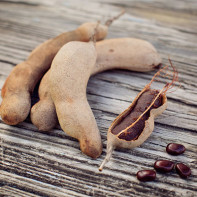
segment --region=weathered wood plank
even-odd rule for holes
[[[25,196],[32,197],[38,197],[38,195],[31,194],[31,193],[20,190],[9,186],[4,186],[0,188],[0,192],[1,196],[8,197],[6,196],[13,197],[27,197]]]
[[[133,150],[129,150],[125,152],[116,152],[110,164],[106,168],[104,174],[102,174],[97,171],[98,163],[101,162],[101,158],[97,161],[88,159],[87,157],[81,154],[78,148],[78,143],[66,137],[66,135],[62,133],[64,135],[64,139],[55,136],[53,137],[40,133],[31,132],[32,125],[25,125],[28,130],[19,128],[15,128],[14,134],[12,128],[9,129],[7,125],[1,124],[1,134],[3,153],[2,169],[20,176],[30,178],[34,180],[41,181],[53,185],[65,187],[71,183],[70,190],[78,190],[79,185],[85,185],[96,189],[98,183],[101,192],[102,188],[105,195],[113,191],[124,190],[124,185],[131,184],[137,184],[138,182],[135,177],[136,170],[143,168],[150,168],[156,159],[160,158],[165,159],[172,159],[176,161],[182,161],[190,164],[194,171],[195,165],[195,153],[191,150],[195,151],[195,139],[188,148],[187,156],[181,156],[174,158],[166,154],[164,150],[168,140],[173,138],[172,136],[166,137],[170,139],[162,139],[162,143],[158,148],[158,144],[154,138],[155,132],[151,139],[152,142],[146,142],[140,147]],[[159,189],[154,186],[147,186],[151,188],[153,187],[159,195],[162,195],[162,190],[166,190],[168,187],[172,191],[175,186],[181,188],[181,192],[186,192],[195,188],[197,176],[195,177],[185,185],[185,180],[180,180],[179,176],[174,173],[167,176],[157,175],[160,179],[159,184]],[[179,142],[183,143],[187,141],[187,135],[181,135],[179,131],[172,133],[179,138]],[[81,193],[85,192],[83,186],[79,192]],[[112,180],[118,180],[111,185]],[[75,179],[76,184],[72,183],[72,180]],[[103,186],[102,182],[109,182]],[[164,129],[160,135],[167,130]],[[73,159],[73,153],[75,153],[75,157]],[[7,179],[3,181],[7,184]],[[158,141],[158,136],[155,137]],[[161,128],[155,130],[161,130]]]
[[[120,150],[114,151],[113,157],[102,173],[98,172],[98,167],[106,153],[106,132],[114,118],[128,106],[145,84],[149,82],[154,72],[146,73],[127,72],[118,70],[105,72],[91,77],[87,87],[88,98],[101,132],[104,148],[102,156],[96,160],[91,159],[81,153],[78,142],[65,134],[59,127],[47,133],[39,132],[28,120],[16,126],[8,126],[0,121],[0,193],[10,196],[143,196],[195,196],[197,191],[197,134],[196,130],[197,122],[197,49],[196,45],[197,41],[197,5],[195,0],[182,1],[163,1],[153,0],[149,1],[139,0],[128,1],[124,0],[95,0],[91,1],[69,0],[65,1],[61,0],[50,1],[46,0],[41,1],[37,0],[2,0],[0,6],[0,90],[14,65],[26,59],[32,49],[45,40],[55,36],[62,32],[74,29],[82,23],[90,20],[94,21],[99,20],[104,21],[108,18],[117,14],[123,6],[128,12],[110,27],[108,38],[121,37],[135,37],[148,40],[157,48],[161,55],[164,63],[168,63],[168,55],[172,59],[179,72],[181,87],[172,93],[168,94],[168,109],[157,119],[154,131],[149,139],[139,147],[132,150]],[[136,171],[143,169],[151,169],[156,159],[169,159],[174,161],[187,163],[192,168],[192,176],[186,181],[182,179],[174,172],[167,175],[158,174],[155,182],[147,183],[141,183],[136,178]],[[171,142],[183,143],[187,150],[183,155],[175,157],[168,155],[165,151],[165,146]],[[159,87],[163,84],[157,83]]]

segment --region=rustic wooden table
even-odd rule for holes
[[[24,122],[15,126],[9,126],[0,121],[0,196],[59,196],[170,196],[197,196],[197,74],[197,0],[164,0],[129,0],[82,0],[19,0],[0,0],[0,88],[13,67],[18,63],[26,59],[31,50],[35,48],[38,44],[65,31],[73,30],[81,24],[88,21],[105,20],[119,13],[122,7],[128,12],[118,20],[114,22],[109,31],[108,38],[123,37],[134,37],[148,40],[157,48],[163,59],[163,63],[168,63],[169,55],[178,70],[180,81],[182,86],[174,92],[168,94],[168,108],[160,117],[156,119],[154,131],[149,139],[139,147],[132,150],[114,151],[113,158],[106,166],[102,173],[97,170],[106,153],[106,133],[113,119],[128,106],[138,93],[152,77],[155,72],[141,73],[117,70],[104,72],[91,78],[87,89],[88,99],[96,118],[101,133],[104,146],[103,153],[100,158],[94,160],[82,154],[77,141],[67,136],[59,127],[47,133],[39,132],[28,119]],[[137,181],[136,174],[138,170],[147,169],[152,169],[156,159],[167,159],[188,164],[192,170],[192,175],[186,180],[181,179],[175,172],[165,175],[158,173],[156,181],[144,183]],[[171,142],[183,143],[187,150],[182,156],[170,156],[165,151],[165,146]]]

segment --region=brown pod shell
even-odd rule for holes
[[[158,116],[163,113],[163,112],[167,107],[167,98],[165,94],[163,95],[162,96],[162,105],[159,107],[155,109],[151,109],[149,118],[145,121],[145,126],[142,132],[136,140],[127,141],[123,139],[119,139],[118,136],[115,135],[111,133],[111,130],[120,122],[122,117],[126,115],[135,105],[140,96],[148,89],[146,88],[144,88],[137,96],[129,107],[124,111],[114,120],[109,129],[107,137],[109,146],[109,145],[113,144],[114,147],[121,148],[133,148],[138,146],[142,144],[151,134],[154,128],[154,119]]]
[[[166,94],[161,94],[162,102],[161,106],[157,108],[153,109],[150,110],[150,114],[149,118],[145,121],[145,125],[143,130],[136,140],[127,141],[123,139],[118,138],[118,136],[113,134],[112,131],[112,129],[123,119],[121,118],[128,114],[129,111],[133,109],[139,98],[143,93],[149,89],[151,89],[147,86],[145,86],[145,87],[136,97],[130,106],[117,117],[112,123],[108,130],[107,139],[107,151],[106,156],[101,165],[99,168],[99,169],[101,172],[103,168],[106,163],[110,160],[112,153],[115,148],[125,148],[130,149],[141,145],[151,134],[154,128],[154,119],[158,116],[164,112],[167,107],[167,99]]]
[[[178,80],[178,73],[176,69],[169,58],[170,65],[172,70],[170,72],[168,64],[162,68],[154,75],[149,84],[146,85],[143,90],[139,93],[130,106],[117,117],[113,122],[110,127],[108,131],[107,140],[107,153],[105,158],[99,168],[101,172],[106,163],[111,159],[112,153],[115,148],[125,148],[130,149],[140,145],[150,136],[154,128],[154,119],[162,113],[167,107],[167,100],[166,93],[169,89],[173,88]],[[164,86],[160,91],[150,88],[151,84],[159,77],[166,78],[166,82]]]

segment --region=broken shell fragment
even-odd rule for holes
[[[131,105],[116,118],[111,125],[108,131],[107,138],[107,154],[99,169],[101,172],[104,166],[110,159],[112,155],[113,150],[116,148],[125,148],[130,149],[138,146],[142,144],[151,134],[154,128],[154,119],[162,113],[167,107],[167,99],[166,94],[159,94],[157,90],[153,90],[149,88],[145,87],[138,95],[134,100]],[[135,108],[140,100],[140,98],[141,100],[144,93],[145,95],[148,91],[151,94],[153,91],[155,94],[152,100],[153,100],[151,105],[149,102],[149,107],[144,111],[145,113],[141,112],[141,116],[139,116],[138,121],[131,122],[131,125],[121,130],[115,134],[116,130],[114,128],[118,126],[120,127],[121,124],[129,114],[134,113],[135,113]],[[137,127],[131,132],[129,132],[130,129],[135,127],[139,121],[144,121],[144,125],[141,131],[138,131],[139,127]],[[131,134],[135,132],[134,138],[128,140],[127,136]],[[160,98],[161,102],[159,106],[155,106],[155,105],[158,101]]]

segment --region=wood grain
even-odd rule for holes
[[[84,22],[100,20],[103,22],[110,17],[120,12],[121,8],[125,8],[127,13],[118,20],[114,22],[109,31],[108,38],[123,37],[134,37],[147,40],[155,46],[161,55],[164,63],[168,64],[169,55],[178,70],[181,87],[174,92],[168,94],[168,109],[157,119],[154,131],[149,139],[139,147],[131,150],[118,150],[114,151],[113,157],[101,174],[97,169],[106,154],[106,136],[107,130],[111,123],[118,114],[128,107],[137,94],[150,80],[155,72],[143,73],[131,72],[119,70],[108,71],[91,77],[87,89],[88,99],[97,121],[102,137],[104,148],[103,153],[100,158],[93,160],[81,153],[78,142],[65,134],[59,127],[47,133],[38,131],[31,123],[28,118],[25,122],[15,126],[9,126],[0,121],[0,196],[87,196],[184,196],[191,197],[196,196],[197,190],[197,91],[197,21],[197,5],[195,0],[182,1],[184,0],[165,1],[151,0],[152,1],[136,0],[127,1],[123,0],[82,0],[53,0],[49,1],[29,0],[0,0],[0,89],[14,65],[26,59],[31,50],[42,42],[63,32],[74,29]],[[148,183],[141,183],[136,178],[137,170],[152,169],[156,159],[167,159],[188,164],[192,170],[192,176],[185,180],[181,179],[175,172],[165,175],[158,173],[156,181]],[[165,151],[165,146],[172,141],[185,145],[186,151],[182,156],[170,156]],[[162,82],[156,84],[161,87]]]

